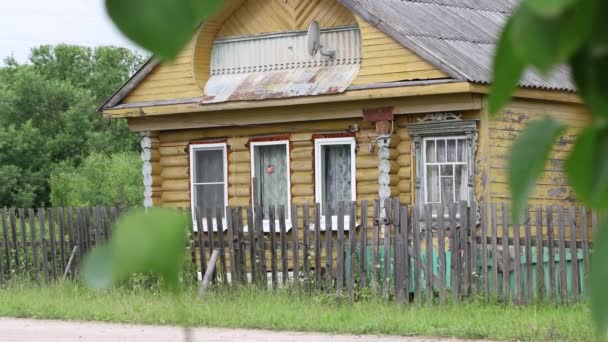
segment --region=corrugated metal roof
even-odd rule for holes
[[[249,100],[330,94],[340,93],[345,91],[357,75],[361,61],[361,36],[358,27],[345,27],[323,30],[321,34],[321,44],[336,52],[334,59],[318,54],[313,58],[308,53],[306,32],[302,31],[221,39],[215,40],[211,60],[211,72],[212,76],[205,86],[205,97],[202,103],[213,103],[229,101]]]
[[[501,29],[514,8],[518,4],[518,0],[340,0],[343,4],[392,37],[456,79],[480,83],[490,83],[494,53]],[[564,66],[558,68],[548,77],[544,78],[535,71],[528,71],[521,80],[521,87],[574,91],[575,89],[571,81],[569,69]]]

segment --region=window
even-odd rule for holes
[[[461,116],[450,113],[433,113],[415,123],[411,123],[406,125],[412,140],[415,165],[415,184],[416,188],[415,199],[417,206],[422,210],[426,204],[432,204],[434,213],[438,208],[437,204],[446,204],[464,201],[470,203],[475,200],[473,177],[475,173],[475,157],[477,142],[477,120],[462,120]]]
[[[191,186],[191,202],[194,230],[198,229],[195,215],[196,211],[195,208],[199,208],[202,216],[203,231],[208,231],[207,222],[207,212],[209,208],[213,211],[213,230],[217,232],[217,224],[216,217],[217,209],[221,207],[223,215],[221,219],[225,220],[225,208],[228,204],[227,177],[227,149],[226,144],[200,144],[200,145],[190,145],[190,164]],[[225,222],[222,227],[226,228]]]
[[[290,191],[289,143],[288,141],[274,141],[270,142],[251,142],[252,164],[252,177],[257,178],[257,189],[253,189],[253,194],[258,197],[254,199],[254,203],[259,203],[263,209],[264,231],[269,231],[269,207],[274,206],[276,211],[280,205],[284,206],[286,219],[290,221],[290,200],[291,196]],[[275,217],[277,221],[276,226],[278,232],[278,212]],[[288,224],[288,230],[292,226]]]
[[[324,221],[325,215],[332,215],[332,228],[337,229],[337,218],[336,213],[340,202],[351,202],[356,200],[356,180],[355,154],[356,144],[354,138],[329,138],[327,139],[316,139],[315,144],[315,192],[316,202],[321,204],[322,220],[322,227],[327,227]],[[350,216],[346,215],[344,221],[346,230],[350,225]]]
[[[460,137],[435,137],[423,139],[424,187],[424,198],[426,204],[457,203],[463,200],[468,200],[468,155],[465,135]]]

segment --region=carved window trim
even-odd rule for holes
[[[475,157],[477,149],[477,140],[478,136],[477,125],[477,120],[461,120],[458,116],[443,114],[432,114],[420,122],[404,125],[408,130],[412,143],[412,150],[415,166],[415,188],[416,204],[421,210],[425,204],[423,200],[424,196],[424,180],[422,179],[424,174],[424,159],[422,154],[423,142],[424,138],[433,137],[439,137],[462,136],[466,138],[469,166],[467,169],[468,175],[468,200],[469,206],[476,200],[475,195]]]

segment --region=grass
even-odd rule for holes
[[[188,306],[187,324],[197,326],[328,332],[335,333],[443,336],[466,338],[484,338],[501,340],[564,341],[593,341],[591,318],[587,306],[582,304],[568,307],[545,304],[522,307],[476,302],[438,307],[416,306],[404,307],[371,299],[351,306],[346,305],[338,306],[330,296],[310,296],[286,290],[271,292],[248,289],[210,292],[204,299],[197,299],[195,289],[184,292],[178,300]],[[181,323],[179,310],[172,295],[158,291],[139,289],[120,289],[99,293],[74,283],[65,283],[47,286],[38,286],[16,281],[6,284],[0,292],[0,316],[148,324],[177,325]]]

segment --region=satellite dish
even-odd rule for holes
[[[324,47],[320,41],[320,26],[317,21],[313,21],[308,28],[308,32],[307,36],[308,40],[308,51],[311,57],[315,57],[318,52],[322,53],[320,54],[326,57],[329,57],[332,62],[335,58],[336,54],[336,50],[331,50],[327,52],[324,51]]]
[[[309,25],[308,32],[308,50],[309,54],[313,57],[317,54],[322,47],[320,43],[320,27],[318,21],[314,21]]]

